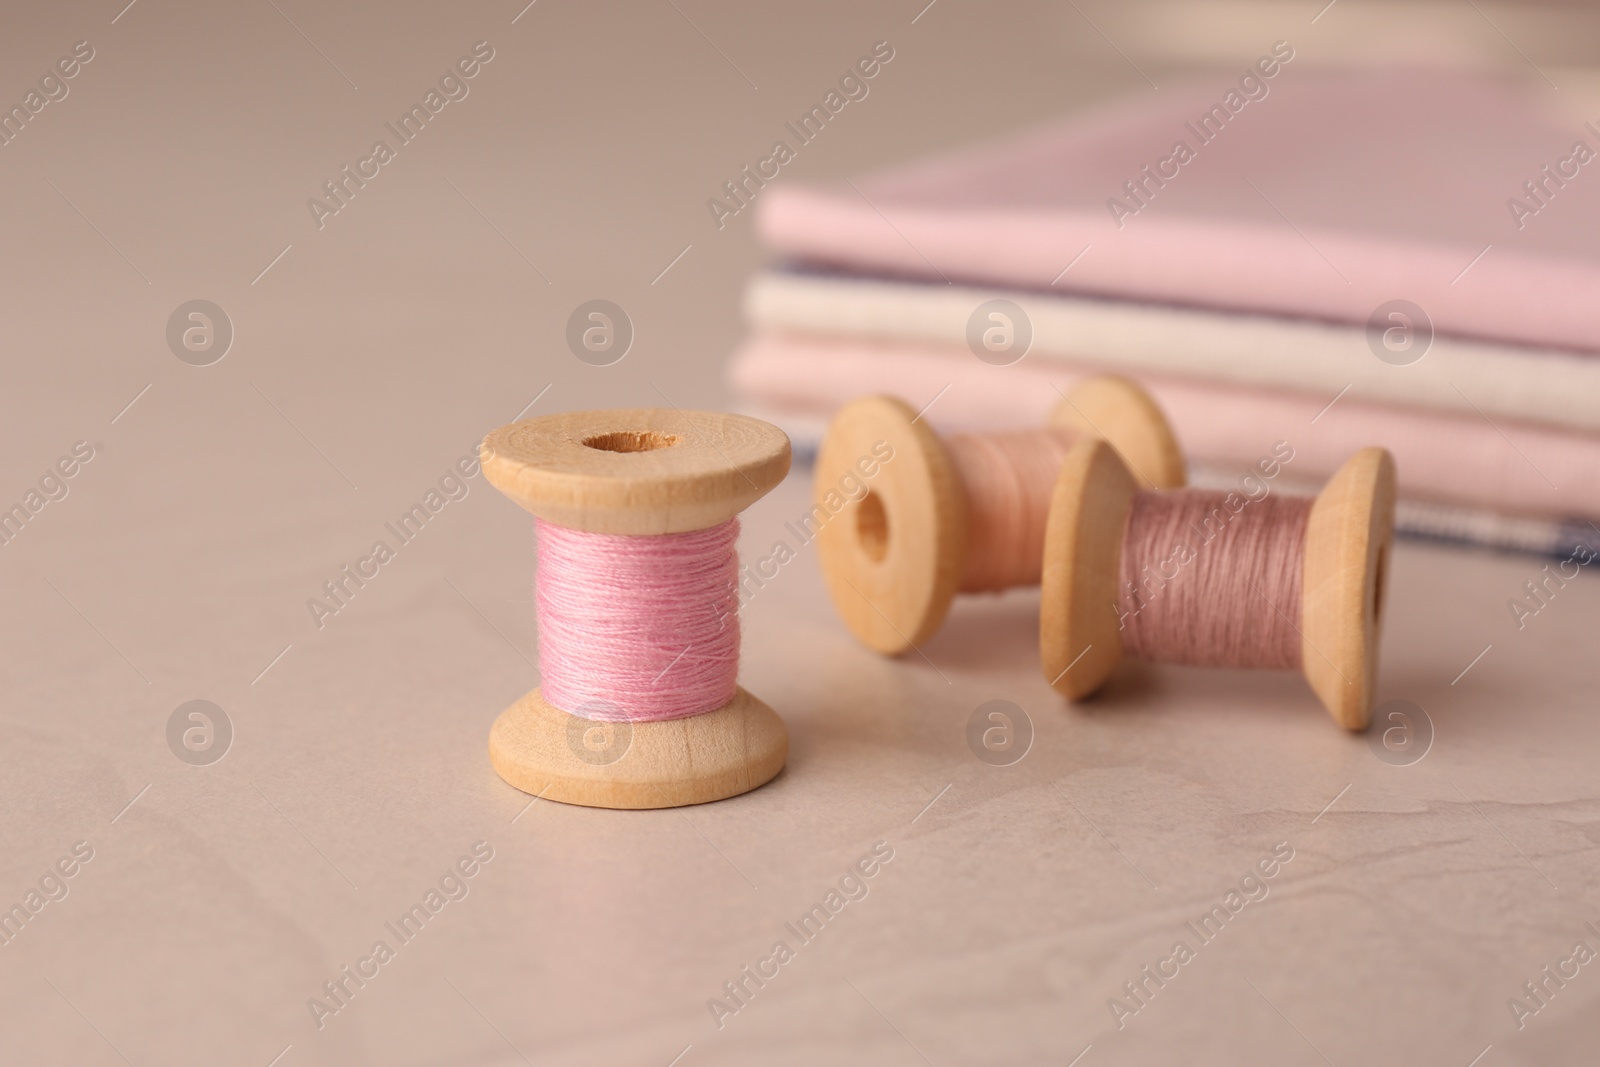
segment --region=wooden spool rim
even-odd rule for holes
[[[1105,439],[1123,459],[1143,488],[1177,488],[1186,484],[1186,463],[1175,434],[1163,411],[1143,388],[1128,378],[1109,374],[1086,378],[1068,390],[1053,412],[1050,425]]]
[[[1080,699],[1101,687],[1122,657],[1120,628],[1115,611],[1123,532],[1138,482],[1116,451],[1103,440],[1085,439],[1069,450],[1058,475],[1047,520],[1041,586],[1040,650],[1045,679],[1070,699]]]
[[[1323,705],[1340,725],[1352,730],[1363,730],[1370,720],[1384,588],[1393,533],[1395,475],[1392,457],[1382,448],[1366,448],[1351,457],[1317,495],[1308,520],[1301,610],[1302,672]],[[1123,654],[1115,608],[1124,527],[1138,482],[1105,442],[1086,440],[1070,451],[1059,474],[1048,521],[1042,584],[1040,648],[1045,678],[1071,700],[1085,697],[1103,685]]]
[[[1370,720],[1374,693],[1382,610],[1393,536],[1397,476],[1391,455],[1382,448],[1368,447],[1348,459],[1316,497],[1308,522],[1302,589],[1302,669],[1314,692],[1339,724],[1351,730],[1365,730]]]
[[[841,618],[859,640],[874,650],[891,655],[906,652],[932,634],[946,616],[963,572],[967,536],[967,502],[944,444],[907,404],[893,397],[875,396],[854,400],[839,411],[830,424],[815,464],[813,500],[827,516],[828,495],[853,478],[867,489],[824,520],[817,532],[824,581]],[[873,478],[861,479],[861,463],[881,443],[892,448],[892,458],[880,462]]]
[[[489,748],[491,763],[504,780],[525,793],[562,803],[616,809],[649,809],[707,803],[750,791],[773,779],[785,765],[788,743],[784,723],[770,707],[739,687],[729,704],[705,714],[660,722],[608,723],[580,718],[550,704],[536,688],[503,712],[490,729]],[[614,740],[625,731],[628,740],[610,763],[584,757],[588,731],[607,731]]]
[[[542,519],[587,532],[633,535],[661,534],[706,529],[732,518],[779,483],[788,472],[791,455],[788,437],[776,427],[748,416],[667,408],[577,411],[550,415],[503,426],[486,436],[479,451],[485,477],[513,501]]]

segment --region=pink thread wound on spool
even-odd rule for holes
[[[968,504],[968,545],[960,589],[967,592],[996,591],[1018,586],[1039,584],[1041,577],[1045,527],[1055,481],[1063,459],[1079,435],[1069,429],[1050,428],[1017,432],[951,436],[946,445],[964,489]]]
[[[1135,493],[1125,524],[1121,556],[1117,610],[1124,649],[1132,656],[1170,663],[1241,668],[1300,669],[1303,637],[1297,627],[1301,613],[1305,539],[1312,499],[1269,496],[1252,501],[1237,494],[1192,489]],[[1226,504],[1229,498],[1246,501],[1237,512]]]
[[[535,585],[543,695],[551,704],[580,717],[606,721],[657,721],[681,718],[715,710],[733,699],[736,689],[739,648],[737,535],[740,527],[736,518],[705,530],[650,536],[609,535],[574,530],[536,519],[538,562]]]

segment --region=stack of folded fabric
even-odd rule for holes
[[[1110,370],[1139,380],[1168,412],[1200,483],[1233,477],[1284,441],[1294,450],[1289,472],[1315,486],[1361,446],[1384,445],[1396,456],[1402,495],[1400,529],[1420,535],[1565,555],[1579,541],[1600,542],[1600,165],[1600,125],[1549,113],[1546,96],[1520,82],[1418,71],[1329,74],[1294,67],[1292,50],[1275,50],[1228,84],[1164,90],[1036,133],[823,188],[777,185],[759,193],[760,234],[783,262],[751,281],[745,306],[753,332],[732,363],[733,382],[745,401],[791,429],[804,450],[834,409],[864,392],[900,395],[942,431],[1039,424],[1073,380]]]

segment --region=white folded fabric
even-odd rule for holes
[[[745,296],[746,317],[758,328],[867,339],[932,341],[966,347],[973,313],[988,300],[1007,299],[1022,309],[1033,335],[1026,359],[1058,357],[1078,362],[1326,395],[1331,401],[1336,395],[1471,414],[1494,420],[1501,417],[1590,430],[1600,429],[1600,356],[1436,337],[1419,360],[1402,366],[1377,357],[1364,328],[1302,320],[1092,298],[1044,295],[1019,291],[792,272],[767,272],[752,279]]]

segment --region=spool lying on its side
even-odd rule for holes
[[[880,396],[862,398],[847,405],[833,418],[817,458],[813,494],[820,560],[832,601],[851,632],[868,647],[890,656],[907,651],[933,634],[945,619],[968,565],[969,531],[983,517],[972,514],[970,488],[964,485],[950,448],[904,401]],[[1050,419],[1050,426],[1084,437],[1102,437],[1123,455],[1144,484],[1165,489],[1185,484],[1184,458],[1161,410],[1137,384],[1117,376],[1101,376],[1082,381],[1067,393]],[[859,496],[849,496],[842,488],[865,485]],[[834,500],[844,500],[840,509],[829,506]]]
[[[1301,670],[1318,698],[1340,725],[1352,730],[1365,729],[1370,718],[1376,670],[1378,634],[1393,531],[1396,490],[1394,464],[1387,450],[1369,447],[1357,453],[1334,475],[1311,505],[1301,565],[1301,607],[1296,625],[1301,637]],[[1049,513],[1042,584],[1041,651],[1044,675],[1059,692],[1077,700],[1102,686],[1124,654],[1118,610],[1121,563],[1129,511],[1140,487],[1125,463],[1104,442],[1084,441],[1073,448],[1062,465]]]

